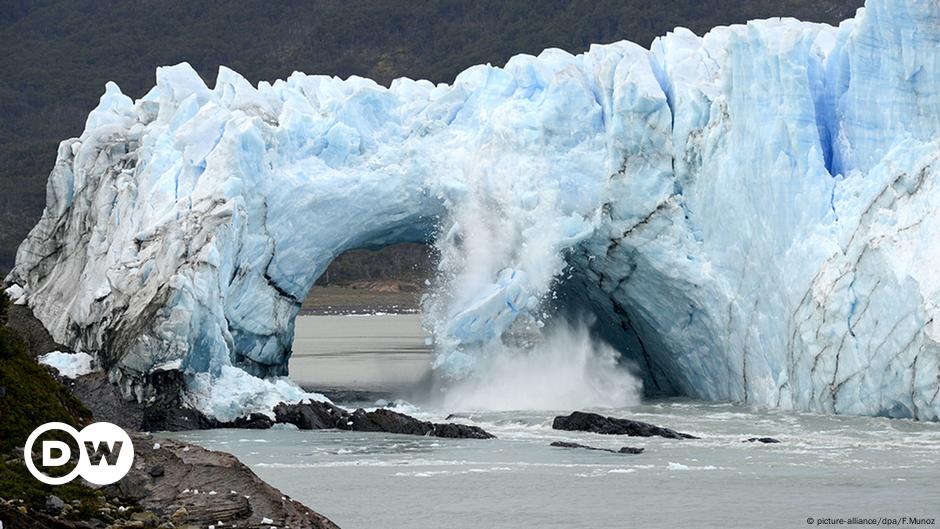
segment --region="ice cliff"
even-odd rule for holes
[[[656,40],[649,50],[628,42],[598,45],[578,57],[555,49],[514,57],[502,68],[476,65],[447,85],[399,78],[387,88],[366,79],[303,75],[256,86],[224,67],[211,90],[187,64],[157,69],[155,88],[135,102],[110,83],[80,137],[62,142],[49,180],[45,213],[20,248],[7,284],[20,303],[27,303],[56,339],[75,350],[93,352],[130,397],[147,398],[143,374],[167,366],[211,377],[238,367],[259,377],[285,375],[299,303],[331,260],[345,250],[434,237],[442,255],[436,294],[426,305],[439,351],[437,369],[456,378],[469,372],[491,344],[543,324],[560,291],[590,310],[626,360],[642,372],[648,390],[794,409],[935,419],[940,415],[940,310],[940,3],[912,0],[872,0],[838,28],[781,18],[715,29],[701,38],[682,28]]]

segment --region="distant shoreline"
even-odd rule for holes
[[[384,282],[378,286],[386,288],[376,288],[371,285],[340,285],[314,286],[304,302],[299,315],[351,315],[374,314],[414,314],[420,312],[420,302],[423,292],[419,290],[408,290],[396,289],[396,285],[388,286]]]
[[[360,307],[348,307],[302,308],[298,315],[301,316],[342,316],[346,315],[353,316],[382,315],[397,315],[420,314],[420,309],[406,309],[395,306],[364,306]]]

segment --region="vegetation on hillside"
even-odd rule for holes
[[[0,512],[12,507],[35,511],[44,509],[47,498],[53,493],[69,505],[68,511],[73,519],[90,517],[104,500],[102,494],[81,484],[77,481],[55,487],[43,484],[31,476],[25,466],[22,455],[16,448],[24,445],[28,436],[34,429],[47,422],[63,422],[79,429],[91,420],[91,413],[43,367],[30,358],[25,344],[15,331],[5,325],[10,299],[0,291],[0,499],[8,501],[16,498],[17,503],[0,505]],[[74,448],[78,449],[70,438],[61,438]]]
[[[362,75],[386,83],[399,75],[447,82],[466,67],[479,63],[503,64],[514,53],[535,53],[553,46],[579,53],[591,43],[626,39],[648,46],[654,37],[682,25],[700,34],[714,26],[773,16],[793,16],[802,19],[834,23],[852,15],[863,0],[421,0],[228,1],[192,0],[185,2],[90,0],[8,0],[0,11],[0,73],[0,222],[0,267],[11,266],[16,247],[40,215],[45,201],[45,180],[54,163],[57,142],[81,133],[87,113],[94,107],[106,81],[114,80],[132,97],[141,97],[153,84],[155,67],[188,60],[211,85],[220,64],[231,67],[251,80],[283,78],[295,70],[341,76]]]
[[[31,358],[23,341],[14,330],[5,325],[10,301],[5,293],[0,292],[0,452],[6,452],[24,444],[29,434],[37,427],[48,422],[63,422],[79,429],[91,419],[91,413],[63,386],[46,369]]]
[[[320,286],[334,285],[349,286],[357,283],[386,280],[390,278],[418,286],[423,286],[425,280],[431,277],[433,264],[437,259],[432,248],[422,244],[402,243],[393,245],[377,250],[364,249],[347,251],[332,261],[327,269],[316,282]]]

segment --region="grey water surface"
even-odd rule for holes
[[[341,315],[301,316],[296,319],[294,345],[289,367],[291,378],[301,386],[320,389],[326,388],[337,389],[408,393],[430,374],[431,346],[426,342],[428,337],[421,327],[419,314],[382,314],[378,315]]]

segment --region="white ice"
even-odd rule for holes
[[[83,352],[70,353],[58,351],[54,351],[39,356],[37,359],[39,363],[55,368],[61,377],[74,378],[95,372],[94,359],[90,354]]]

